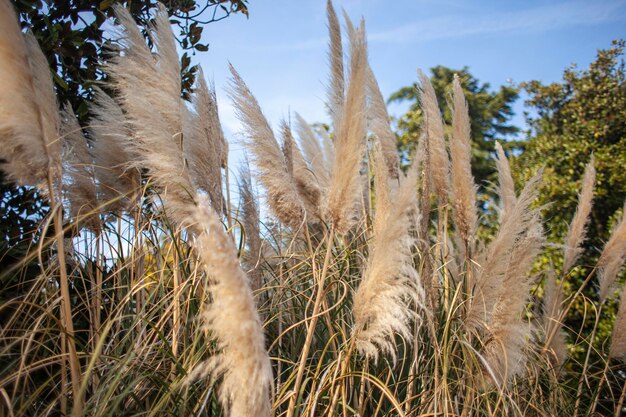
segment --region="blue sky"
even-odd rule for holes
[[[545,0],[506,1],[482,0],[394,0],[337,0],[333,3],[338,11],[344,8],[354,21],[364,17],[369,41],[369,59],[385,98],[398,89],[415,81],[417,68],[427,69],[436,65],[460,68],[466,65],[475,77],[495,87],[510,82],[516,83],[534,79],[550,82],[560,80],[564,69],[575,62],[583,69],[594,59],[597,49],[608,47],[613,39],[626,37],[626,0],[549,1]],[[236,15],[205,27],[202,41],[210,43],[209,51],[197,54],[194,59],[201,64],[207,77],[215,82],[224,130],[236,151],[237,133],[240,129],[224,90],[228,80],[228,62],[232,63],[256,96],[271,124],[276,127],[281,118],[287,118],[290,112],[297,111],[309,122],[328,121],[324,106],[327,77],[327,32],[324,0],[249,0],[250,17]],[[520,99],[515,120],[520,126],[523,122],[522,103]],[[392,114],[399,115],[404,109],[401,105],[390,108]]]

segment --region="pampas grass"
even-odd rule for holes
[[[476,204],[476,198],[477,188],[474,182],[471,171],[471,157],[470,124],[468,108],[459,79],[455,75],[453,83],[453,118],[452,122],[453,132],[450,142],[451,176],[451,198],[454,211],[455,223],[460,235],[469,249],[477,223]]]
[[[105,211],[120,215],[124,209],[129,209],[132,205],[133,197],[138,191],[140,184],[140,178],[139,171],[131,166],[134,159],[129,141],[132,134],[122,110],[116,102],[100,88],[94,87],[95,95],[90,110],[93,115],[88,130],[88,134],[91,139],[92,147],[91,151],[94,162],[94,174],[97,181],[99,202],[107,204],[103,207]]]
[[[614,229],[610,238],[605,245],[598,261],[597,266],[599,268],[600,296],[601,301],[604,302],[614,289],[615,282],[618,274],[626,259],[626,214],[623,213],[621,219]]]
[[[259,171],[259,178],[268,193],[268,204],[277,218],[283,223],[296,228],[304,221],[306,210],[292,176],[289,172],[287,162],[270,126],[262,112],[258,103],[236,70],[230,66],[232,77],[229,93],[234,104],[238,116],[245,128],[244,134],[246,139],[245,144],[252,157],[252,161]]]
[[[227,158],[227,151],[218,113],[216,94],[214,88],[209,89],[206,82],[201,67],[197,74],[195,90],[192,99],[195,112],[187,117],[191,117],[189,131],[184,144],[185,154],[196,185],[208,194],[212,205],[219,213],[224,214],[226,209],[222,190],[222,174],[221,170]]]
[[[332,164],[331,179],[326,208],[326,216],[339,234],[345,234],[354,227],[358,213],[358,201],[361,195],[359,172],[365,149],[366,130],[364,108],[365,108],[367,55],[364,27],[361,27],[354,36],[351,43],[350,58],[350,72],[348,88],[343,105],[343,112],[345,116],[340,118],[340,123],[336,130],[334,159]]]
[[[305,158],[308,162],[311,171],[314,176],[319,188],[324,192],[327,192],[329,181],[331,167],[330,166],[331,161],[326,154],[328,153],[332,154],[332,150],[324,150],[311,126],[297,113],[295,114],[296,124],[296,129]],[[325,145],[332,146],[332,142]],[[331,140],[326,138],[327,143]]]
[[[100,209],[96,191],[96,186],[93,163],[84,134],[71,107],[66,104],[61,113],[62,122],[61,131],[63,142],[63,160],[65,164],[64,172],[67,180],[63,185],[66,199],[70,201],[70,216],[78,222],[83,223],[93,232],[100,233]]]
[[[60,152],[58,107],[46,58],[41,51],[33,33],[22,34],[18,25],[17,19],[11,3],[7,0],[1,0],[0,8],[0,77],[4,90],[0,100],[0,135],[3,144],[0,155],[3,159],[2,168],[11,178],[21,184],[39,186],[43,191],[47,191],[46,180],[49,171],[57,180],[60,173]]]
[[[569,228],[565,243],[563,270],[564,275],[568,272],[576,262],[582,251],[581,245],[585,238],[586,226],[589,219],[589,215],[591,211],[596,172],[595,170],[593,156],[586,167],[582,182],[582,188],[579,197],[577,209]]]
[[[104,67],[111,77],[96,90],[86,139],[69,108],[62,112],[63,128],[54,125],[58,110],[53,94],[37,96],[30,64],[38,55],[6,49],[5,38],[29,51],[6,2],[1,2],[0,77],[17,81],[0,92],[0,109],[12,100],[23,115],[8,108],[0,119],[4,153],[16,157],[4,165],[12,179],[48,188],[54,218],[43,221],[41,238],[19,265],[1,275],[0,378],[0,415],[47,415],[342,416],[500,416],[593,415],[614,412],[624,383],[617,359],[623,359],[623,300],[614,327],[611,347],[585,334],[565,318],[572,305],[580,302],[599,310],[615,285],[624,257],[624,221],[619,221],[599,260],[601,300],[584,287],[597,277],[593,269],[580,287],[567,296],[569,271],[581,255],[593,185],[593,167],[589,164],[566,242],[562,275],[541,268],[556,253],[545,245],[541,209],[534,204],[541,173],[525,184],[517,196],[509,163],[500,145],[496,143],[500,212],[498,225],[485,212],[499,203],[494,198],[478,206],[471,171],[471,139],[467,106],[458,78],[452,84],[452,126],[444,125],[432,86],[422,73],[422,131],[407,174],[398,169],[388,114],[367,58],[364,27],[345,21],[350,39],[346,81],[339,23],[331,3],[328,8],[331,41],[329,103],[333,127],[316,131],[295,113],[296,143],[290,124],[283,122],[274,133],[254,96],[234,69],[229,93],[243,125],[244,142],[255,169],[243,165],[238,177],[239,195],[230,202],[230,181],[221,179],[228,151],[217,114],[215,94],[200,75],[191,103],[183,103],[176,45],[164,7],[159,6],[152,25],[140,29],[125,8],[115,5],[122,40]],[[61,204],[69,208],[66,221],[88,223],[97,235],[80,231],[64,242]],[[565,358],[570,349],[588,355],[583,365]],[[50,136],[42,128],[44,101],[49,111]],[[54,221],[56,242],[46,237],[49,220]],[[63,195],[55,160],[63,161]],[[258,181],[263,192],[259,200],[253,187]],[[39,64],[40,80],[49,71]],[[543,295],[537,280],[544,275]]]
[[[395,333],[407,339],[411,339],[411,319],[417,319],[414,313],[415,308],[424,306],[425,297],[418,273],[413,264],[412,251],[415,245],[415,240],[412,236],[414,213],[417,199],[416,194],[417,169],[413,168],[397,190],[391,195],[384,195],[390,191],[385,189],[383,185],[377,189],[378,202],[373,226],[374,236],[371,243],[370,252],[362,281],[354,297],[354,329],[357,351],[376,362],[381,354],[389,354],[396,360]],[[379,184],[387,181],[388,170],[379,168],[376,174],[383,177],[378,180]],[[379,152],[377,164],[386,166],[384,156]]]
[[[446,201],[450,185],[449,160],[445,145],[443,123],[436,95],[433,87],[429,79],[423,72],[419,71],[418,74],[421,84],[420,95],[420,100],[422,112],[424,119],[426,138],[428,142],[428,150],[432,175],[432,180],[435,193],[442,204]]]

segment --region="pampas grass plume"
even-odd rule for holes
[[[454,220],[460,235],[467,245],[471,240],[477,225],[476,200],[477,187],[474,182],[471,170],[471,152],[469,112],[461,85],[456,74],[453,81],[453,118],[452,122],[453,132],[450,142],[452,203],[454,210]]]
[[[586,227],[592,207],[593,193],[596,173],[593,156],[586,167],[582,183],[582,189],[579,196],[577,209],[569,228],[565,243],[564,255],[563,274],[567,274],[574,265],[582,251],[581,245],[585,238],[586,231]]]
[[[238,117],[244,126],[245,144],[252,156],[252,160],[259,171],[259,178],[268,193],[268,203],[275,216],[282,222],[293,227],[298,227],[303,221],[306,210],[292,177],[288,171],[287,162],[268,122],[263,114],[257,101],[232,65],[230,67],[232,76],[229,93],[232,100]]]
[[[328,196],[326,215],[339,234],[346,234],[356,223],[359,199],[361,198],[361,183],[359,173],[365,149],[366,135],[365,114],[367,53],[364,28],[362,25],[353,38],[351,44],[350,79],[343,109],[343,116],[335,133],[335,151],[332,169],[331,183]]]

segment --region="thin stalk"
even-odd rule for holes
[[[287,417],[293,417],[295,410],[296,402],[300,388],[314,333],[323,297],[324,299],[324,284],[329,264],[333,246],[334,238],[334,227],[331,227],[327,239],[327,249],[321,274],[317,283],[317,291],[310,324],[308,328],[305,341],[300,359],[292,396],[291,396],[287,413]]]
[[[80,391],[81,377],[80,364],[77,353],[74,336],[74,330],[67,272],[63,240],[63,226],[61,206],[59,205],[55,195],[51,173],[49,172],[47,178],[48,186],[51,198],[50,197],[51,210],[54,221],[55,236],[57,247],[57,255],[59,266],[59,282],[61,294],[61,321],[64,327],[63,332],[66,338],[67,346],[69,355],[68,357],[73,393],[77,396]],[[77,416],[82,413],[83,403],[83,399],[75,396],[73,404],[72,413]]]
[[[620,417],[622,408],[626,395],[626,382],[625,382],[616,408],[615,411],[614,417]]]
[[[601,305],[597,311],[596,318],[592,332],[590,338],[585,360],[581,374],[579,378],[577,393],[574,412],[574,417],[578,415],[579,408],[582,395],[583,381],[587,379],[586,373],[588,366],[595,336],[599,322],[603,305]]]

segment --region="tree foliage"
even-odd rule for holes
[[[483,185],[484,181],[491,180],[495,169],[491,157],[494,151],[494,141],[512,138],[520,130],[509,122],[514,114],[512,105],[518,97],[518,90],[512,86],[501,86],[497,91],[492,91],[489,83],[482,83],[470,73],[468,67],[456,70],[441,66],[437,66],[431,69],[432,76],[431,81],[435,90],[445,122],[450,126],[451,120],[451,113],[448,105],[452,83],[455,73],[459,76],[464,93],[469,106],[473,147],[472,152],[472,168],[474,176],[478,184]],[[420,134],[422,119],[418,89],[416,82],[411,86],[405,87],[392,94],[389,101],[411,101],[410,109],[397,121],[398,139],[398,148],[405,162],[417,143]]]
[[[596,59],[585,70],[580,70],[574,65],[565,70],[562,81],[546,85],[537,80],[524,83],[520,86],[530,96],[526,103],[529,108],[527,118],[530,128],[528,141],[524,145],[525,151],[512,161],[514,175],[520,183],[531,177],[538,169],[544,167],[544,180],[537,204],[544,205],[543,216],[552,226],[547,232],[549,238],[555,245],[552,251],[559,253],[577,205],[577,195],[580,189],[585,166],[594,154],[597,176],[593,207],[584,248],[583,265],[594,265],[597,256],[610,234],[610,228],[619,214],[626,198],[626,90],[624,59],[624,41],[614,41],[610,48],[598,51]],[[592,285],[585,289],[586,301],[578,301],[568,319],[569,328],[580,329],[582,325],[591,334],[592,321],[588,319],[592,299],[597,299],[597,289]],[[561,275],[566,293],[576,292],[592,267],[575,268],[568,276]],[[596,345],[603,343],[610,332],[615,306],[610,304],[602,312]],[[555,265],[558,273],[562,265]],[[571,341],[580,339],[576,335]],[[549,262],[546,256],[543,263]],[[578,349],[574,342],[573,350]]]

